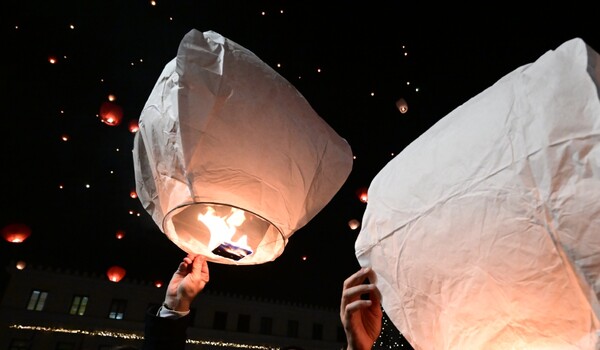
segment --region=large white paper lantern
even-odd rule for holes
[[[140,118],[133,151],[137,194],[142,204],[169,239],[186,252],[205,255],[213,262],[241,265],[264,263],[276,259],[282,252],[291,235],[311,220],[333,197],[345,181],[352,168],[352,154],[349,146],[311,107],[302,95],[286,80],[250,51],[215,32],[191,30],[181,41],[176,58],[166,65],[147,101]]]
[[[359,264],[375,268],[383,298],[383,306],[390,318],[416,350],[425,350],[600,349],[600,101],[599,96],[600,56],[577,37],[542,55],[533,63],[518,68],[447,115],[413,142],[379,172],[369,187],[369,200],[355,247]]]

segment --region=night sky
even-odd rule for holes
[[[168,240],[130,192],[135,189],[132,156],[134,134],[128,130],[128,123],[137,119],[162,69],[176,54],[180,40],[192,29],[203,31],[213,30],[252,51],[294,85],[318,113],[337,133],[348,141],[356,158],[349,178],[329,204],[307,225],[292,236],[283,254],[273,262],[252,266],[211,265],[210,289],[337,308],[343,280],[359,267],[354,254],[354,242],[360,230],[350,230],[348,220],[361,218],[366,205],[359,200],[357,191],[366,186],[384,165],[435,122],[513,70],[536,59],[566,41],[578,36],[600,51],[600,31],[592,10],[571,1],[572,8],[526,10],[503,3],[502,9],[414,8],[397,1],[172,1],[78,1],[10,1],[2,3],[2,40],[4,63],[2,85],[3,110],[1,149],[2,177],[0,227],[19,222],[30,226],[32,234],[23,244],[0,242],[2,263],[21,259],[30,264],[105,274],[108,267],[119,264],[127,270],[127,279],[167,281],[185,253]],[[115,127],[102,123],[98,116],[100,106],[112,95],[124,111],[124,121]],[[407,100],[409,111],[402,115],[394,104],[400,98]],[[122,239],[115,238],[118,231],[126,233]]]

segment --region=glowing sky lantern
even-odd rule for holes
[[[600,105],[600,56],[580,39],[573,39],[539,57],[536,61],[518,68],[440,120],[402,151],[376,175],[369,187],[369,199],[355,247],[360,266],[373,266],[383,297],[383,306],[391,320],[415,349],[459,349],[514,350],[549,349],[600,350]]]
[[[102,122],[110,126],[116,126],[120,124],[122,120],[123,116],[123,111],[121,107],[115,103],[106,101],[101,104],[99,116]]]
[[[23,270],[25,269],[27,264],[26,263],[25,261],[21,260],[19,260],[16,264],[16,268],[19,270]]]
[[[118,282],[122,280],[126,274],[126,270],[123,268],[119,266],[115,265],[116,266],[111,266],[107,271],[107,276],[110,281],[114,282]]]
[[[116,238],[120,240],[124,238],[125,236],[125,231],[121,230],[118,230],[115,235]]]
[[[2,236],[7,242],[14,243],[21,243],[25,241],[31,234],[31,229],[27,225],[20,223],[14,223],[6,226],[2,229]]]
[[[138,198],[156,223],[172,242],[188,253],[201,254],[213,262],[236,265],[258,264],[274,260],[282,253],[291,235],[306,224],[329,202],[345,181],[352,168],[352,154],[348,143],[320,118],[300,93],[285,79],[251,52],[217,33],[192,30],[183,38],[176,58],[166,65],[142,111],[134,141],[134,166]]]
[[[408,105],[405,99],[403,98],[401,98],[396,101],[396,106],[399,111],[403,114],[407,113],[408,109]]]
[[[136,133],[139,129],[138,120],[134,119],[135,120],[130,120],[128,124],[128,130],[132,133]]]
[[[348,224],[351,230],[355,230],[359,228],[360,226],[360,221],[356,219],[352,219],[350,220],[349,220]]]
[[[359,200],[363,203],[367,203],[368,201],[368,188],[366,187],[360,187],[356,192],[356,194]]]

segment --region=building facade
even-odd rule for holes
[[[144,316],[149,307],[160,304],[164,298],[166,286],[158,286],[147,282],[124,279],[118,282],[111,282],[108,277],[42,267],[21,267],[11,263],[5,270],[1,281],[0,300],[0,349],[19,350],[108,350],[117,345],[129,345],[140,348],[143,340]],[[205,290],[193,303],[191,313],[192,325],[188,330],[187,349],[265,349],[336,350],[345,348],[345,338],[337,310],[263,299],[218,293]]]

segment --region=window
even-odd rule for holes
[[[317,340],[322,340],[323,336],[323,325],[319,323],[313,323],[312,338],[312,339]]]
[[[260,326],[260,333],[266,335],[271,335],[272,333],[272,329],[273,319],[270,317],[263,317],[265,316],[261,317]]]
[[[299,322],[296,320],[288,320],[287,335],[289,337],[294,337],[294,338],[298,337]]]
[[[37,290],[33,290],[31,295],[27,306],[27,310],[43,311],[41,310],[43,310],[48,293],[44,291]]]
[[[86,307],[88,302],[88,298],[87,296],[75,295],[73,298],[71,306],[70,311],[69,310],[70,315],[76,315],[83,316],[85,313]]]
[[[250,315],[246,314],[241,314],[238,316],[237,331],[242,332],[248,332],[250,327]]]
[[[109,313],[108,318],[113,319],[119,320],[123,319],[127,302],[126,300],[122,299],[113,299],[111,304]]]
[[[227,317],[227,312],[217,311],[214,316],[213,328],[217,330],[224,330],[226,329]]]
[[[29,340],[21,339],[12,339],[9,345],[9,346],[8,350],[28,350],[30,349],[29,344],[30,346]]]

